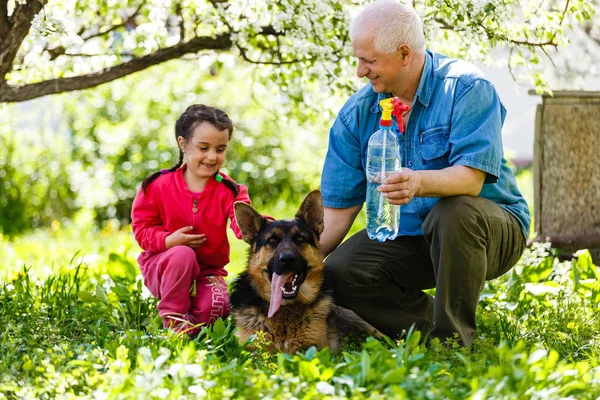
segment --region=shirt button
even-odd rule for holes
[[[414,164],[413,161],[408,161],[408,167],[412,168]]]

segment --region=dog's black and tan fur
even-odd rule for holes
[[[320,191],[313,191],[305,198],[294,219],[271,221],[263,217],[249,205],[240,202],[235,204],[235,215],[244,239],[250,246],[247,268],[234,282],[231,297],[232,314],[240,342],[244,343],[253,335],[260,331],[264,332],[265,339],[269,342],[269,350],[292,353],[314,345],[339,350],[342,339],[353,330],[362,331],[380,337],[380,333],[353,312],[335,305],[326,279],[323,259],[319,250],[319,237],[323,229],[323,210]]]

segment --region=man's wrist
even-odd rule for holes
[[[418,171],[414,171],[415,175],[415,183],[416,189],[413,197],[423,197],[423,193],[426,193],[423,189],[423,172],[425,171],[421,171],[417,170]]]

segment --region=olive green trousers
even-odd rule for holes
[[[443,341],[457,333],[463,345],[471,345],[476,329],[476,309],[485,281],[498,277],[510,270],[522,255],[526,242],[518,222],[515,217],[492,201],[480,197],[466,196],[441,198],[428,215],[423,225],[424,236],[403,236],[383,243],[369,239],[365,230],[358,232],[339,246],[325,261],[333,286],[336,303],[352,310],[382,332],[393,337],[409,329],[413,325],[431,338],[436,337]],[[435,298],[422,291],[435,287]]]

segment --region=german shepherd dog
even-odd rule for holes
[[[294,219],[272,221],[265,218],[249,205],[242,202],[235,203],[234,207],[236,219],[242,233],[243,240],[250,244],[247,269],[234,280],[230,299],[232,315],[240,343],[246,343],[250,337],[260,331],[264,332],[268,350],[292,353],[314,345],[321,348],[329,346],[333,351],[340,350],[343,338],[355,330],[382,338],[382,334],[353,312],[335,305],[328,282],[322,256],[319,250],[319,238],[323,228],[323,209],[320,191],[315,190],[305,198]]]

